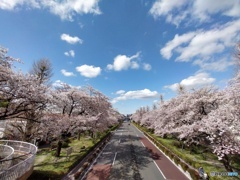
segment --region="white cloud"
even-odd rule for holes
[[[65,86],[63,85],[67,83],[65,83],[60,80],[57,80],[51,85],[55,88],[60,88]]]
[[[51,85],[55,88],[62,88],[66,85],[67,85],[74,88],[80,89],[82,87],[80,86],[74,86],[66,83],[60,80],[57,80]]]
[[[212,84],[214,81],[215,83],[215,79],[211,77],[210,76],[208,73],[202,72],[200,73],[198,73],[193,76],[189,76],[188,78],[182,80],[180,83],[182,85],[187,89],[197,88]],[[174,91],[177,91],[179,83],[173,83],[175,84],[164,86],[164,88],[172,89],[170,90]]]
[[[134,59],[135,59],[139,58],[140,54],[140,52],[137,52],[136,54],[130,57],[129,57],[125,55],[119,55],[114,58],[114,60],[113,64],[108,64],[107,67],[108,70],[112,70],[119,71],[126,70],[130,68],[135,69],[139,68],[139,64],[135,61],[131,61]]]
[[[115,93],[118,94],[122,94],[126,92],[123,90],[119,90]]]
[[[144,63],[143,64],[143,69],[147,71],[151,70],[151,68],[152,68],[150,64]]]
[[[134,69],[139,69],[140,66],[139,65],[136,61],[132,61],[131,64],[131,68]]]
[[[81,75],[85,77],[92,78],[96,77],[101,74],[101,68],[99,67],[95,67],[91,65],[85,65],[87,64],[80,66],[76,67],[76,69],[79,73],[80,72]]]
[[[201,21],[205,21],[210,19],[210,15],[218,13],[221,13],[222,15],[234,17],[240,17],[239,8],[240,10],[240,1],[238,0],[230,0],[232,1],[226,0],[221,0],[221,3],[216,3],[216,1],[214,0],[195,0],[192,8],[193,12],[193,16],[198,17]]]
[[[158,92],[156,91],[151,91],[148,89],[142,89],[144,90],[129,91],[127,92],[120,90],[121,93],[119,93],[120,96],[113,99],[112,102],[113,103],[118,103],[116,102],[121,101],[131,99],[141,99],[152,98],[156,98],[158,96]]]
[[[74,50],[70,50],[70,51],[63,53],[67,56],[75,57],[75,53]]]
[[[150,14],[152,15],[156,18],[160,16],[169,14],[173,9],[178,8],[182,6],[186,3],[186,0],[170,0],[172,1],[166,0],[159,0],[155,1],[155,2],[150,10]]]
[[[169,59],[172,57],[173,51],[174,51],[180,54],[177,58],[176,60],[181,61],[190,61],[191,59],[196,57],[205,58],[214,54],[222,52],[228,47],[233,46],[235,41],[237,38],[240,32],[240,20],[236,20],[217,27],[213,29],[207,31],[199,30],[194,32],[190,32],[179,36],[180,35],[175,35],[174,39],[168,42],[165,47],[160,50],[161,53],[164,58]]]
[[[62,1],[48,0],[40,0],[42,1],[36,0],[1,0],[0,3],[0,9],[9,10],[13,10],[22,6],[26,6],[28,8],[36,8],[49,9],[50,12],[58,16],[63,20],[68,20],[73,21],[73,17],[77,14],[89,14],[87,13],[96,14],[101,14],[101,12],[98,5],[99,1],[100,0],[66,0]]]
[[[36,8],[40,8],[40,6],[39,2],[38,2],[35,0],[1,0],[0,3],[0,9],[7,10],[11,10],[15,9],[15,8],[23,5],[27,5],[29,7]]]
[[[170,59],[172,55],[172,51],[177,47],[182,44],[189,42],[197,33],[198,32],[190,32],[179,36],[177,33],[174,38],[174,39],[168,42],[165,47],[160,50],[160,52],[164,58],[169,59]]]
[[[221,2],[216,4],[216,0],[196,0],[192,1],[182,0],[170,0],[172,1],[166,0],[156,0],[149,12],[155,19],[160,17],[164,17],[168,23],[171,23],[176,25],[177,26],[183,21],[188,22],[193,20],[202,23],[211,20],[210,16],[215,14],[219,14],[223,16],[236,17],[240,17],[239,8],[240,10],[240,0],[221,0]]]
[[[73,72],[69,72],[64,69],[62,69],[61,72],[63,75],[68,77],[72,76],[76,76]]]
[[[62,34],[61,36],[61,40],[65,41],[70,44],[74,44],[78,43],[82,44],[83,42],[83,40],[76,36],[73,37],[67,34]]]
[[[212,71],[216,71],[220,72],[225,71],[228,67],[233,65],[233,61],[232,61],[227,58],[221,58],[223,59],[215,60],[207,61],[203,59],[199,59],[194,61],[193,64],[194,65],[198,65],[201,69],[201,71],[208,71],[206,70]]]

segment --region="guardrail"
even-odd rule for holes
[[[14,155],[11,160],[17,160],[16,162],[18,163],[14,164],[1,172],[0,173],[0,179],[8,180],[12,180],[17,179],[21,177],[27,172],[31,170],[34,164],[35,155],[37,151],[37,147],[34,145],[33,144],[21,141],[1,140],[0,139],[0,144],[3,146],[9,146],[14,149]],[[0,162],[4,162],[2,158],[0,161]]]

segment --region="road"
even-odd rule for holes
[[[176,179],[187,180],[188,178],[171,163],[155,146],[145,137],[143,133],[138,130],[134,125],[124,122],[121,127],[116,130],[108,144],[107,144],[98,158],[96,164],[93,165],[92,170],[82,179],[93,180],[103,180],[107,179],[114,180],[124,180],[128,179],[133,180],[153,180]],[[164,171],[163,173],[162,168]]]

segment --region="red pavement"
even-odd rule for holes
[[[100,164],[96,165],[94,165],[93,168],[88,174],[86,179],[89,180],[104,180],[108,179],[109,175],[110,175],[111,165],[111,164],[106,165]]]
[[[157,148],[145,137],[142,137],[141,140],[145,147],[151,152],[152,156],[153,159],[161,170],[164,175],[165,176],[167,180],[188,180],[190,179],[186,177],[171,161]]]

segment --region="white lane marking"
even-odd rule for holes
[[[138,128],[134,126],[136,130],[137,129],[141,134],[145,134],[143,132],[138,129]]]
[[[119,144],[121,140],[122,139],[119,139]]]
[[[121,134],[122,136],[122,133]]]
[[[154,161],[153,161],[157,168],[160,172],[164,178],[165,180],[166,178],[161,170],[158,166],[156,162]]]
[[[112,152],[104,152],[102,153],[103,155],[108,154],[112,154]]]
[[[145,146],[143,143],[143,142],[140,143],[143,145],[144,148]]]
[[[112,166],[114,165],[116,159],[117,153],[116,151],[113,161]]]
[[[175,162],[166,155],[165,154],[162,150],[153,143],[148,137],[144,135],[146,139],[147,138],[148,139],[150,143],[151,143],[161,152],[162,152],[163,155],[171,161],[169,162],[173,162],[171,163],[176,166],[188,179],[191,179],[191,177],[186,173],[181,169],[183,168],[181,168],[175,164]]]
[[[96,164],[99,158],[103,153],[104,150],[108,144],[106,145],[105,146],[103,149],[98,155],[92,163],[91,165],[87,170],[81,179],[82,180],[83,180],[90,170],[93,168],[94,164]]]

